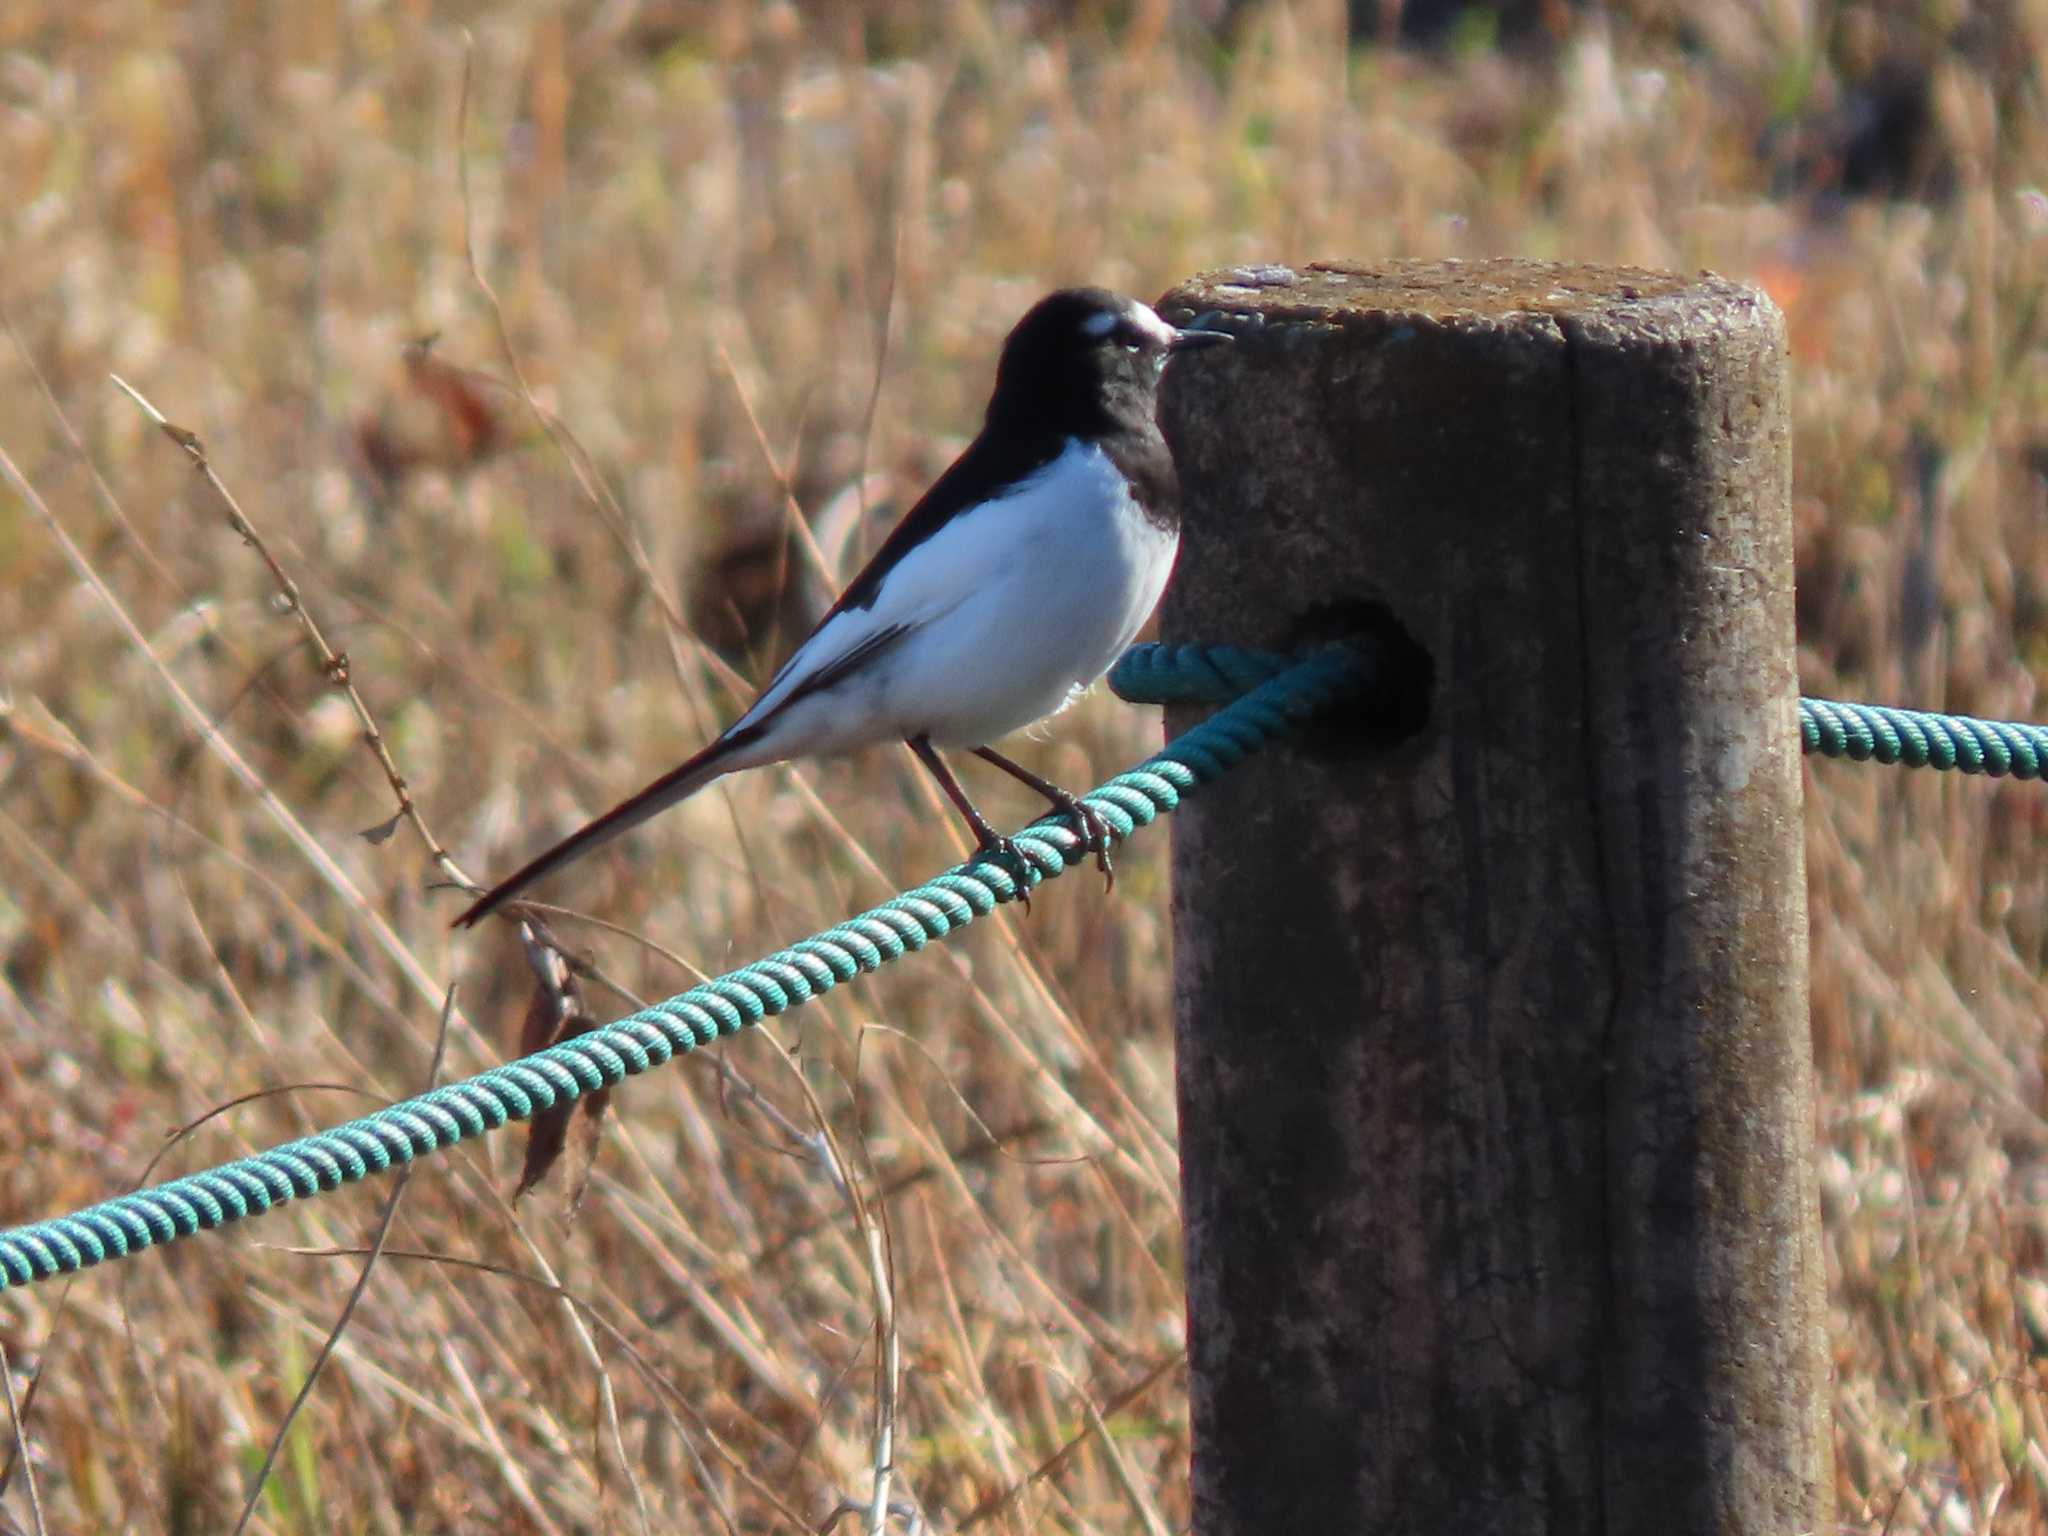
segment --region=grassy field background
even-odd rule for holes
[[[509,924],[460,938],[425,833],[467,874],[491,874],[677,759],[764,678],[806,600],[807,551],[784,537],[791,501],[849,561],[873,535],[853,512],[913,493],[975,424],[1001,334],[1043,289],[1081,279],[1151,296],[1191,271],[1233,262],[1511,253],[1713,269],[1769,288],[1793,336],[1803,677],[1808,690],[2039,719],[2048,640],[2042,285],[2048,269],[2048,6],[1690,0],[1459,19],[1427,48],[1401,44],[1393,6],[1092,4],[390,4],[8,0],[0,24],[0,990],[0,1216],[28,1219],[346,1117],[426,1082],[451,985],[442,1073],[470,1072],[515,1051],[537,982]],[[419,1170],[337,1351],[284,1440],[250,1528],[268,1531],[801,1531],[874,1494],[878,1408],[894,1398],[894,1495],[947,1531],[1172,1532],[1188,1518],[1162,836],[1128,850],[1114,900],[1080,879],[920,960],[619,1093],[601,1139],[516,1205],[520,1143],[503,1134]],[[2043,1120],[2048,791],[1824,764],[1807,777],[1816,1050],[1842,1528],[1875,1531],[2048,1529],[2048,1120]],[[30,1431],[0,1504],[13,1528],[63,1530],[227,1530],[360,1272],[388,1183],[0,1301],[0,1338]],[[598,1017],[814,930],[958,856],[954,825],[900,752],[757,775],[706,795],[549,888]],[[395,793],[260,552],[110,372],[188,429],[346,668],[421,813],[379,842]],[[1024,755],[1065,783],[1094,782],[1156,741],[1157,717],[1095,696]],[[1032,803],[976,778],[1003,822]]]

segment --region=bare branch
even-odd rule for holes
[[[433,861],[448,880],[474,894],[482,890],[452,858],[429,827],[391,753],[385,737],[354,680],[348,656],[332,647],[323,629],[306,606],[298,584],[279,561],[213,467],[198,434],[170,421],[148,398],[116,373],[110,378],[189,459],[214,496],[235,533],[256,552],[268,570],[288,612],[294,616],[316,656],[324,677],[347,698],[368,746],[396,797],[398,808],[394,822],[401,817],[412,825]],[[389,831],[379,826],[363,834],[376,844],[389,836]]]

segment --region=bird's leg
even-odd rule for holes
[[[1029,884],[1034,868],[1012,839],[998,832],[978,810],[926,736],[906,738],[906,745],[933,776],[964,819],[977,841],[979,851],[1009,864],[1016,873],[1019,896],[1028,914],[1030,908]]]
[[[1114,889],[1114,872],[1110,857],[1111,838],[1109,828],[1098,813],[1077,796],[987,747],[974,748],[974,755],[1009,774],[1045,797],[1056,811],[1073,818],[1086,847],[1094,852],[1098,867],[1105,876],[1105,890]]]

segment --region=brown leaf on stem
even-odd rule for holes
[[[385,821],[361,830],[359,835],[373,846],[380,846],[392,837],[405,816],[405,812],[402,808]]]
[[[586,1191],[600,1141],[602,1121],[610,1103],[611,1089],[602,1088],[573,1102],[539,1111],[530,1121],[522,1170],[514,1198],[522,1197],[548,1177],[566,1150],[569,1154],[567,1206],[573,1216]],[[523,927],[528,959],[536,974],[536,984],[522,1022],[518,1053],[525,1056],[599,1027],[584,1005],[579,984],[558,950],[534,937]]]

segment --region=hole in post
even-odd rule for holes
[[[1383,751],[1419,733],[1428,721],[1434,674],[1433,660],[1383,602],[1346,601],[1322,604],[1308,610],[1294,623],[1285,649],[1303,651],[1335,643],[1360,643],[1373,655],[1378,673],[1358,703],[1318,720],[1299,738],[1303,750],[1334,754]]]

